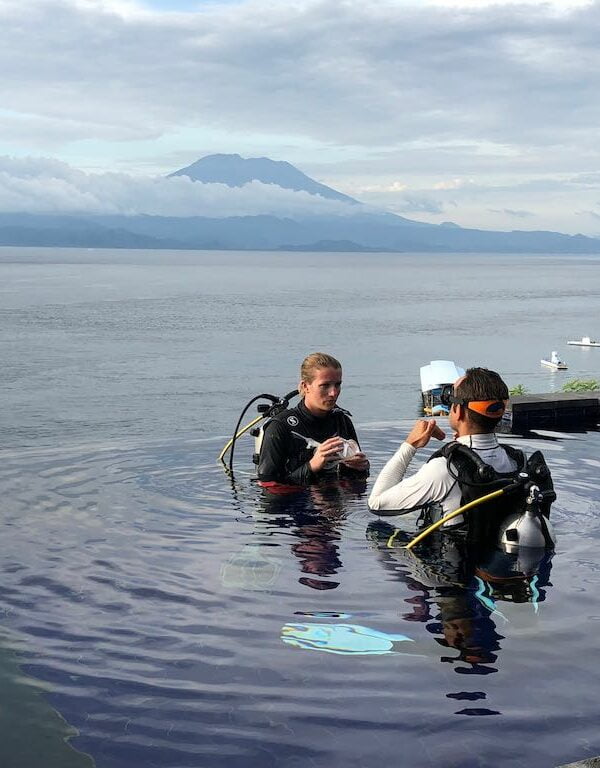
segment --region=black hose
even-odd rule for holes
[[[287,409],[288,408],[290,399],[296,397],[299,393],[297,389],[288,393],[284,396],[278,399],[277,402],[272,405],[265,414],[265,417],[270,417],[275,415]]]

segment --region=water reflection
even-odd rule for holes
[[[365,479],[345,479],[338,482],[312,486],[294,494],[279,495],[265,490],[259,498],[257,526],[261,523],[269,528],[290,529],[295,540],[291,545],[290,550],[298,560],[302,574],[298,583],[315,590],[331,590],[339,587],[339,581],[331,579],[342,567],[339,544],[343,524],[347,516],[348,500],[365,496],[366,484]]]
[[[235,553],[221,566],[221,583],[228,588],[239,588],[260,591],[264,591],[272,588],[276,582],[282,566],[280,558],[275,557],[271,554],[267,557],[264,551],[268,545],[257,542],[251,542],[244,545],[240,551]]]
[[[296,622],[285,625],[281,631],[281,640],[285,643],[306,650],[313,650],[341,655],[382,655],[399,652],[394,649],[397,643],[413,643],[412,639],[403,634],[391,634],[359,624],[332,624],[300,623]]]
[[[406,621],[424,623],[427,631],[435,636],[435,640],[442,648],[457,651],[452,655],[441,654],[440,661],[454,665],[455,673],[466,675],[488,675],[498,671],[498,656],[504,636],[498,632],[497,623],[502,622],[503,629],[508,622],[499,603],[507,601],[516,603],[529,602],[536,613],[538,604],[546,599],[546,587],[550,586],[551,553],[543,550],[531,550],[517,554],[508,554],[496,549],[477,550],[458,535],[434,534],[421,547],[418,554],[403,548],[412,536],[380,520],[368,525],[367,536],[372,541],[380,563],[414,594],[405,601],[411,608],[401,616]]]
[[[68,724],[48,702],[42,686],[23,672],[22,661],[15,650],[22,645],[2,629],[0,633],[0,679],[3,701],[0,717],[0,765],[7,768],[30,768],[43,763],[45,768],[94,768],[95,763],[90,756],[78,751],[71,745],[70,740],[78,735],[77,730]]]
[[[316,590],[334,590],[340,585],[334,577],[343,566],[340,553],[340,544],[343,526],[348,514],[348,502],[366,496],[366,480],[349,478],[338,482],[312,486],[292,493],[279,493],[253,486],[254,495],[246,499],[240,499],[241,490],[232,482],[233,501],[240,509],[247,508],[250,500],[254,525],[252,540],[230,557],[220,570],[223,586],[265,591],[273,587],[283,566],[281,547],[287,536],[290,550],[299,563],[301,575],[298,580],[303,586]]]

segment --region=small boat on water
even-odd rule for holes
[[[551,368],[555,370],[566,370],[568,367],[566,363],[560,360],[556,351],[552,351],[550,359],[543,359],[540,361],[542,365]]]
[[[600,341],[593,340],[589,337],[585,336],[580,340],[571,340],[567,341],[567,345],[573,345],[585,347],[600,347]]]
[[[465,373],[464,369],[456,365],[453,361],[441,360],[434,360],[427,365],[420,367],[420,374],[421,386],[423,405],[423,410],[426,415],[447,415],[449,408],[442,404],[440,398],[443,387],[448,384],[452,384]]]

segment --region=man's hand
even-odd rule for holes
[[[332,437],[322,442],[315,450],[315,452],[309,463],[311,471],[318,472],[330,461],[335,458],[342,449],[343,445],[343,440],[338,437]]]
[[[349,467],[353,470],[363,472],[368,470],[370,465],[367,456],[362,452],[358,452],[352,457],[341,462],[345,466]]]
[[[442,441],[446,436],[444,431],[439,427],[434,419],[429,420],[418,420],[407,437],[405,441],[413,447],[418,448],[426,446],[432,437]]]

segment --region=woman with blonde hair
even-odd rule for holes
[[[302,398],[297,406],[282,412],[274,417],[266,424],[259,458],[258,475],[260,483],[266,487],[279,484],[305,486],[324,478],[341,474],[368,474],[369,461],[360,449],[356,433],[348,412],[336,405],[342,386],[342,367],[337,359],[325,353],[317,352],[309,355],[302,363],[300,373],[299,393]]]

